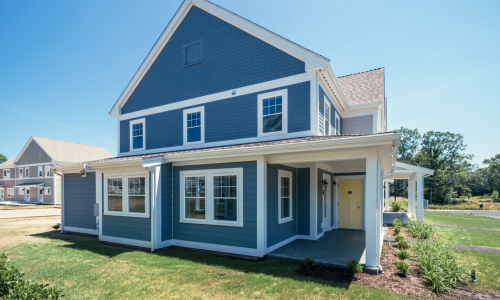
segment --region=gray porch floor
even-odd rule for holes
[[[320,265],[328,267],[338,267],[345,268],[348,261],[355,257],[360,264],[364,265],[366,261],[365,252],[365,232],[359,230],[335,229],[323,234],[325,235],[317,240],[296,240],[269,253],[265,257],[266,260],[276,260],[303,263],[306,256],[314,258]]]

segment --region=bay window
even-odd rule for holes
[[[181,197],[180,201],[181,215],[181,222],[212,225],[234,226],[243,227],[243,172],[242,168],[229,169],[185,171],[180,172],[181,181],[180,183]]]
[[[140,217],[149,218],[149,174],[146,172],[133,173],[125,174],[105,174],[105,193],[104,214],[109,215],[133,217]]]

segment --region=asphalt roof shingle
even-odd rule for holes
[[[64,141],[33,136],[33,140],[37,142],[44,151],[56,162],[66,162],[75,163],[93,160],[103,159],[112,157],[114,156],[103,147],[95,146]]]
[[[385,80],[384,77],[384,67],[353,74],[338,77],[339,83],[350,104],[359,104],[374,101],[383,101],[385,96],[384,85]]]

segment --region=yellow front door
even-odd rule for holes
[[[362,180],[343,180],[339,182],[339,190],[338,194],[339,200],[339,210],[338,214],[339,222],[339,228],[356,229],[362,229],[362,191],[363,187]]]

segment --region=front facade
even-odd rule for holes
[[[109,114],[117,119],[117,158],[56,166],[56,171],[62,175],[63,199],[62,230],[96,235],[103,241],[155,249],[176,246],[250,256],[260,257],[296,239],[317,240],[326,232],[340,228],[366,231],[366,267],[379,267],[382,224],[382,181],[394,168],[399,135],[386,132],[386,104],[383,68],[337,78],[327,59],[214,4],[203,0],[185,0]]]
[[[15,157],[1,164],[0,165],[0,202],[13,201],[15,200],[15,193],[14,189],[15,183],[15,167],[14,163]]]

